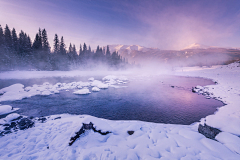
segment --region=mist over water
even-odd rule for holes
[[[67,91],[63,89],[60,93],[47,96],[33,96],[33,97],[17,101],[11,101],[1,102],[1,104],[8,104],[14,107],[20,108],[17,113],[28,116],[32,116],[36,117],[67,113],[72,114],[86,114],[98,117],[114,120],[137,120],[161,123],[184,124],[190,124],[195,122],[206,116],[215,112],[217,107],[223,106],[222,102],[211,99],[206,99],[202,96],[191,92],[191,88],[197,85],[206,85],[213,84],[213,81],[200,78],[195,78],[160,75],[150,75],[143,72],[141,75],[127,75],[129,82],[126,84],[122,84],[127,88],[114,88],[102,89],[98,92],[93,92],[87,95],[74,95],[72,90]],[[67,83],[75,81],[86,81],[93,75],[88,75],[86,76],[64,77],[54,77],[31,79],[22,79],[0,80],[1,88],[17,83],[21,83],[26,86],[30,86],[34,84],[40,84],[47,82],[54,84],[58,82],[63,82]],[[103,77],[100,72],[97,76],[92,76],[100,81]]]

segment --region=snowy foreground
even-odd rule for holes
[[[218,84],[203,87],[199,86],[195,89],[201,94],[205,94],[209,97],[216,98],[228,105],[221,107],[214,115],[210,115],[200,121],[218,129],[223,131],[216,136],[216,141],[207,138],[198,132],[198,122],[191,125],[159,124],[137,121],[117,121],[107,120],[86,115],[70,115],[66,114],[47,117],[46,121],[39,121],[37,118],[32,120],[35,122],[34,127],[24,130],[19,130],[14,133],[8,134],[0,138],[0,159],[111,159],[145,159],[149,160],[154,159],[183,159],[181,160],[204,159],[210,160],[219,159],[240,159],[240,87],[240,70],[239,63],[234,63],[227,66],[220,66],[213,68],[182,68],[170,74],[186,76],[203,77],[213,79]],[[75,141],[72,146],[69,146],[70,138],[74,136],[80,129],[83,123],[92,122],[98,130],[112,132],[104,136],[89,129]],[[6,123],[18,117],[18,114],[12,113],[5,118],[0,120],[0,124]],[[94,83],[94,79],[90,79],[89,85],[98,90],[100,86],[106,84],[98,81]],[[21,96],[15,98],[25,98],[26,94],[24,90],[20,86]],[[12,111],[11,107],[5,105],[1,112],[8,110]],[[44,93],[34,88],[27,88],[36,93]],[[84,89],[83,93],[88,92],[83,84],[79,89]],[[52,93],[49,87],[43,87]],[[128,131],[135,131],[131,136]],[[107,82],[109,87],[113,83]],[[56,84],[55,89],[59,90]]]

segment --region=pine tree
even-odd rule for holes
[[[55,34],[54,43],[54,53],[58,54],[60,50],[60,46],[58,36],[59,35]]]
[[[4,37],[3,30],[0,24],[0,47],[4,45]]]
[[[86,53],[87,49],[87,47],[85,43],[84,42],[83,48],[83,52]]]
[[[19,44],[18,43],[18,39],[15,28],[13,28],[12,33],[12,40],[13,48],[15,52],[18,52]]]
[[[106,55],[108,57],[110,57],[111,53],[110,54],[109,46],[107,44],[107,48]]]
[[[89,44],[89,48],[88,51],[90,55],[91,52],[91,48]]]
[[[8,51],[9,49],[9,52],[12,48],[12,39],[11,32],[8,26],[9,25],[6,25],[4,33],[5,45]]]
[[[82,54],[82,47],[80,43],[80,48],[79,53],[80,57]]]
[[[64,40],[62,35],[60,45],[60,54],[62,55],[66,55],[66,50]]]
[[[43,29],[42,34],[42,38],[38,37],[40,38],[38,39],[42,41],[42,47],[44,52],[49,53],[50,53],[50,46],[48,41],[47,32],[45,29]],[[41,42],[38,43],[41,44]]]
[[[3,30],[0,24],[0,70],[5,70],[6,68],[7,63],[7,59],[5,49],[5,43],[4,39],[5,39],[4,37]]]
[[[40,50],[42,50],[42,32],[40,28],[39,27],[38,38],[39,36],[38,41],[38,45]]]

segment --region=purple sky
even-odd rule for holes
[[[108,0],[97,1],[91,0],[0,0],[0,23],[4,29],[6,24],[12,29],[14,27],[18,33],[22,30],[28,33],[33,41],[39,27],[47,30],[50,44],[53,43],[54,34],[57,33],[59,37],[63,36],[68,47],[71,41],[78,49],[80,44],[86,43],[91,45],[94,50],[97,45],[104,46],[108,44],[123,44],[130,45],[135,44],[147,47],[154,47],[162,49],[181,49],[193,43],[198,43],[211,46],[230,47],[240,47],[240,0],[147,0],[120,0],[122,1]]]

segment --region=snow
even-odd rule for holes
[[[19,109],[20,108],[13,108],[12,106],[8,105],[0,105],[0,115],[1,115],[13,112]]]
[[[1,159],[140,159],[209,159],[239,159],[240,155],[233,152],[221,143],[206,138],[197,132],[195,125],[186,126],[182,125],[160,124],[137,121],[114,121],[102,119],[86,115],[73,115],[63,114],[64,115],[51,115],[45,123],[35,121],[35,126],[26,130],[6,135],[0,138],[0,153]],[[104,135],[88,130],[75,141],[72,146],[68,145],[70,139],[81,127],[83,123],[89,123],[89,121],[93,123],[97,130],[106,131],[110,131],[110,134]],[[133,129],[134,133],[130,135],[126,132]],[[60,116],[60,119],[54,119]]]
[[[116,121],[103,119],[87,115],[72,115],[66,114],[49,116],[45,123],[35,120],[35,126],[26,130],[22,130],[0,137],[0,159],[164,159],[179,159],[183,160],[192,159],[225,159],[240,160],[240,103],[240,85],[239,81],[240,77],[240,73],[239,62],[224,66],[215,66],[211,68],[204,68],[196,67],[179,69],[171,73],[175,75],[183,76],[202,77],[212,79],[217,85],[199,86],[195,87],[203,91],[202,93],[208,92],[210,97],[223,101],[226,105],[218,109],[214,114],[202,119],[200,123],[205,123],[210,126],[217,128],[223,131],[216,136],[216,141],[207,138],[198,132],[198,122],[191,125],[161,124],[137,121]],[[33,90],[41,93],[52,88],[59,90],[59,88],[80,88],[77,92],[81,90],[89,91],[89,87],[95,88],[91,83],[73,82],[68,84],[59,83],[55,85],[48,84],[25,88],[19,84],[15,86],[17,93],[26,92]],[[97,129],[104,131],[110,131],[111,133],[104,135],[88,130],[75,141],[72,146],[68,145],[70,138],[82,127],[82,123],[88,123],[92,122]],[[110,85],[122,86],[117,83],[123,84],[128,79],[122,79],[115,75],[110,75],[103,78],[102,81],[93,81],[96,85],[101,83]],[[11,86],[1,91],[3,95],[15,89]],[[127,131],[134,131],[133,135],[128,135]],[[60,116],[60,119],[54,119]]]
[[[85,88],[83,89],[78,90],[74,92],[72,93],[74,94],[87,94],[92,93],[88,90],[90,89]]]

